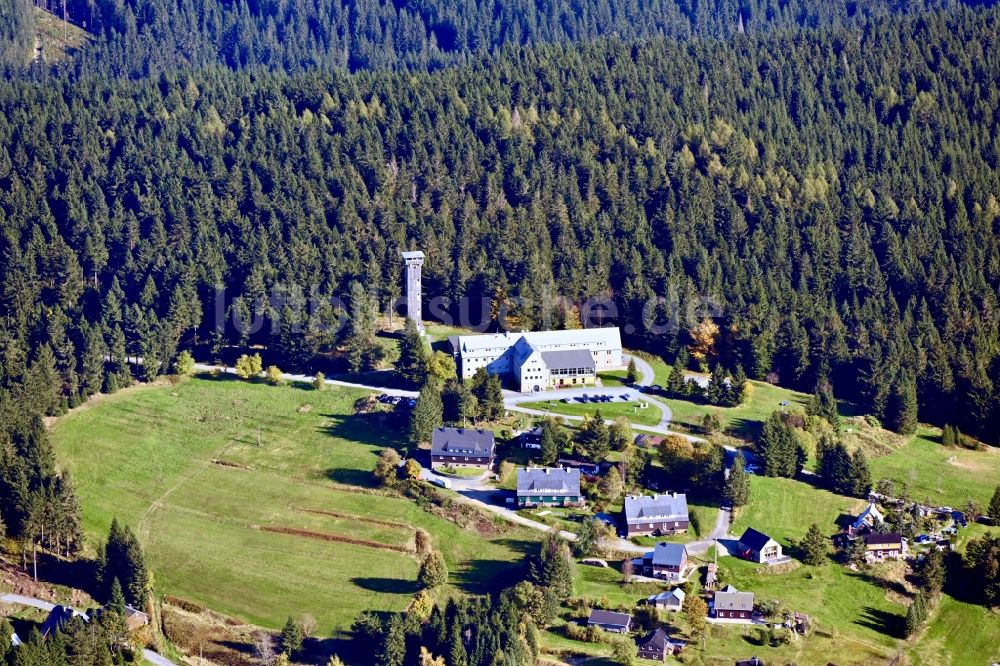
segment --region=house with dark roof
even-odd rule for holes
[[[50,610],[40,630],[42,637],[47,638],[54,634],[63,627],[75,617],[81,617],[85,622],[89,621],[88,616],[75,610],[67,606],[57,605]]]
[[[867,561],[883,561],[887,559],[898,559],[904,556],[905,550],[905,544],[900,534],[887,534],[869,533],[863,537],[865,544],[865,553]]]
[[[644,495],[626,496],[624,504],[624,510],[627,536],[646,535],[667,535],[687,532],[689,524],[689,516],[686,495],[679,493],[648,496]]]
[[[647,597],[647,604],[652,606],[659,610],[663,610],[673,612],[681,611],[686,596],[684,591],[680,587]]]
[[[479,429],[457,428],[436,428],[432,435],[431,460],[431,469],[453,467],[473,468],[478,467],[488,471],[492,466],[495,454],[495,437],[492,431]]]
[[[884,522],[884,517],[877,507],[874,502],[870,502],[868,506],[860,513],[848,527],[848,533],[850,537],[870,530]]]
[[[643,576],[672,581],[678,581],[682,580],[688,560],[687,548],[682,544],[661,542],[656,544],[654,550],[647,553],[642,557],[633,560],[633,568],[636,573]]]
[[[588,626],[597,626],[608,632],[625,634],[629,632],[631,628],[632,617],[628,614],[595,609],[591,613],[588,619]]]
[[[687,644],[683,641],[672,639],[662,627],[655,630],[655,631],[637,641],[638,655],[640,658],[658,661],[665,661],[668,655],[678,654]]]
[[[543,430],[541,426],[540,426],[527,430],[520,434],[519,441],[521,448],[539,450],[541,449],[542,432]]]
[[[526,507],[543,505],[556,506],[580,506],[583,502],[580,487],[580,469],[536,467],[517,470],[517,506]]]
[[[781,545],[769,536],[752,528],[747,528],[739,540],[738,548],[741,558],[764,564],[773,564],[790,559],[783,556]]]
[[[715,593],[712,604],[713,617],[718,619],[751,621],[754,605],[754,594],[750,592],[741,592],[731,585]]]

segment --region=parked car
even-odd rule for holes
[[[623,401],[629,401],[631,400],[631,396],[629,393],[625,393],[620,396]]]
[[[658,393],[663,391],[661,390],[663,390],[661,386],[659,385],[655,385],[655,384],[650,387],[653,391]]]
[[[920,534],[914,539],[915,543],[920,544],[928,543],[932,541],[932,539],[929,535],[925,534]]]

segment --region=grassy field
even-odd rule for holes
[[[981,452],[960,448],[950,449],[940,445],[938,429],[923,428],[908,443],[890,454],[871,459],[872,474],[874,479],[889,478],[899,483],[905,482],[913,499],[935,505],[946,504],[957,507],[962,506],[968,499],[975,499],[982,506],[987,506],[996,486],[1000,481],[1000,449],[991,446]]]
[[[646,403],[648,407],[642,408],[638,407],[639,403],[635,401],[625,402],[620,400],[606,403],[582,403],[574,401],[563,403],[558,400],[546,400],[542,401],[523,403],[519,405],[525,408],[548,411],[558,414],[572,416],[593,416],[598,410],[604,419],[613,419],[619,416],[624,416],[633,423],[643,425],[657,425],[661,418],[661,409],[652,403]]]
[[[789,539],[801,539],[810,525],[815,522],[825,534],[834,534],[838,529],[836,523],[841,515],[853,515],[856,510],[864,506],[864,501],[845,497],[817,488],[796,480],[755,475],[750,477],[751,498],[748,505],[738,508],[732,528],[734,534],[739,535],[749,526],[767,534],[786,546]]]
[[[72,469],[83,510],[84,525],[91,550],[103,539],[113,515],[133,526],[143,540],[159,593],[174,594],[251,622],[278,628],[289,615],[313,614],[324,633],[346,628],[361,609],[401,610],[414,592],[417,562],[411,552],[415,527],[426,529],[448,562],[451,578],[444,594],[485,593],[533,548],[537,534],[503,524],[482,535],[424,511],[408,500],[376,495],[365,489],[377,454],[384,446],[403,448],[398,428],[383,415],[354,415],[353,404],[364,392],[341,389],[318,392],[295,387],[270,387],[224,379],[192,378],[179,384],[138,387],[99,399],[58,420],[52,430],[59,463]]]

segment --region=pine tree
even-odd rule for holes
[[[493,421],[499,418],[503,414],[504,408],[504,404],[501,381],[498,375],[489,374],[485,382],[482,395],[478,396],[483,417],[486,421]]]
[[[916,386],[914,381],[908,373],[903,373],[894,388],[886,409],[886,422],[889,428],[898,433],[909,435],[915,433],[918,425]]]
[[[398,614],[393,613],[390,617],[386,626],[378,654],[378,663],[383,666],[403,666],[406,654],[405,636],[403,622]]]
[[[441,390],[437,379],[427,381],[421,390],[411,414],[409,435],[412,441],[423,443],[430,442],[434,429],[441,426],[444,418]]]
[[[848,476],[850,480],[849,486],[849,494],[862,498],[867,497],[871,490],[872,486],[872,478],[868,462],[863,450],[859,448],[854,451],[850,458]]]
[[[558,431],[559,427],[558,423],[551,419],[546,419],[542,424],[541,429],[541,456],[540,460],[543,465],[550,465],[554,464],[561,454],[562,444],[562,439]]]
[[[287,619],[280,636],[282,652],[289,657],[293,657],[298,653],[302,646],[303,640],[301,630],[298,624],[297,624],[290,615]]]
[[[734,508],[744,506],[749,502],[750,496],[749,478],[745,469],[745,459],[742,453],[738,452],[730,470],[725,486],[725,495],[727,500],[731,503]]]
[[[532,578],[537,585],[549,588],[561,599],[569,597],[573,591],[573,561],[568,545],[555,533],[548,533],[543,541],[537,560],[532,562]]]
[[[666,382],[664,389],[667,396],[677,398],[685,396],[685,386],[684,375],[686,363],[686,353],[681,352],[676,358]]]
[[[817,565],[822,563],[827,552],[826,540],[818,526],[814,523],[809,528],[803,540],[800,544],[800,548],[802,552],[802,559],[806,564],[813,565]]]
[[[634,358],[630,358],[628,363],[626,375],[625,380],[627,384],[634,384],[639,380],[639,375],[635,360]]]
[[[407,317],[405,326],[400,343],[400,355],[396,365],[397,374],[410,386],[419,386],[425,381],[428,371],[428,361],[426,349],[423,338],[413,319]]]
[[[418,582],[423,588],[433,589],[445,584],[448,578],[448,570],[444,559],[440,552],[433,550],[425,557],[420,566],[418,574]]]
[[[936,595],[941,591],[944,586],[946,578],[946,570],[943,552],[934,547],[927,555],[924,560],[923,565],[920,571],[920,580],[923,587],[932,596]]]
[[[995,490],[988,507],[987,514],[990,517],[991,521],[994,525],[1000,525],[1000,485],[998,485]]]

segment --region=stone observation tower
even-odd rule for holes
[[[411,252],[401,252],[405,265],[405,278],[406,310],[407,316],[416,323],[418,330],[424,331],[422,320],[422,303],[421,270],[425,255],[420,250]]]

